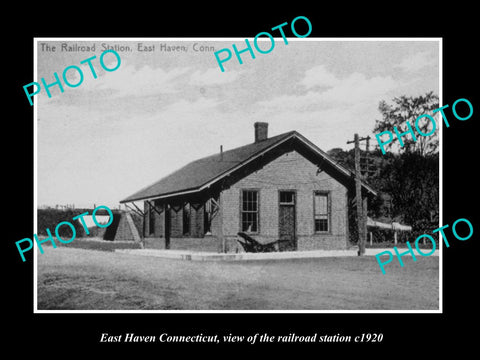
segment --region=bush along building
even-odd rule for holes
[[[231,252],[243,251],[237,240],[238,232],[245,232],[258,241],[265,244],[278,240],[288,244],[291,250],[344,249],[351,245],[349,237],[349,218],[354,211],[355,195],[354,173],[334,161],[323,151],[298,132],[292,131],[268,138],[268,123],[258,122],[254,124],[254,142],[250,144],[200,159],[190,163],[153,184],[120,201],[128,206],[132,203],[143,216],[143,236],[146,246],[164,249],[186,249],[204,251]],[[367,199],[377,194],[366,183],[362,183],[362,197]],[[144,202],[142,211],[134,202]]]

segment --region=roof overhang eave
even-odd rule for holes
[[[300,139],[315,152],[317,153],[325,159],[332,165],[347,176],[351,176],[354,175],[351,171],[338,164],[329,157],[328,154],[323,151],[314,144],[312,143],[302,135],[298,133],[295,133],[294,136],[296,136]],[[363,187],[370,192],[375,196],[379,194],[374,190],[368,185],[363,182],[361,182],[362,187]]]
[[[192,189],[179,191],[166,194],[161,194],[157,195],[140,197],[136,198],[128,199],[129,198],[120,201],[121,204],[134,202],[139,201],[143,201],[154,200],[172,197],[178,196],[195,193],[200,191],[203,189],[199,188],[195,188],[197,189]]]
[[[131,199],[127,199],[120,201],[121,204],[130,202],[161,199],[200,192],[209,187],[226,176],[230,175],[233,172],[257,158],[264,155],[267,152],[288,140],[295,137],[311,148],[315,152],[324,158],[341,172],[348,176],[352,176],[352,173],[329,158],[329,156],[314,144],[297,132],[293,132],[292,134],[264,149],[260,152],[241,162],[235,166],[205,183],[199,187],[191,189],[183,190],[166,194],[143,197]],[[377,193],[368,185],[362,182],[363,187],[377,197]]]

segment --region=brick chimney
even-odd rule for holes
[[[268,123],[264,122],[256,122],[254,123],[255,133],[255,143],[265,140],[268,138]]]

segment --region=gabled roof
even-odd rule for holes
[[[290,139],[296,138],[309,147],[319,155],[336,167],[339,171],[347,176],[353,176],[352,172],[336,163],[324,152],[296,131],[291,131],[267,139],[262,141],[257,142],[219,153],[191,162],[167,176],[120,201],[122,203],[159,198],[201,191],[229,174]],[[362,184],[367,190],[376,195],[375,191],[365,184]]]

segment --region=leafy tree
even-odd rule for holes
[[[393,139],[389,144],[385,145],[386,150],[394,147],[407,153],[413,152],[417,152],[423,155],[431,154],[437,151],[439,145],[438,138],[438,129],[441,125],[439,120],[441,115],[439,113],[433,114],[433,111],[439,107],[439,98],[431,91],[422,96],[414,97],[402,96],[393,98],[393,105],[388,104],[387,102],[382,100],[379,104],[379,110],[382,115],[382,120],[376,120],[376,124],[374,130],[375,135],[384,131],[389,131],[394,134]],[[436,130],[431,136],[423,136],[417,133],[415,126],[415,122],[418,117],[425,114],[432,115],[436,121]],[[409,133],[401,138],[404,144],[402,148],[394,131],[394,126],[402,133],[408,131],[407,122],[411,125],[416,137],[415,142]],[[433,130],[431,121],[425,117],[418,121],[418,127],[422,133],[426,134]]]
[[[439,153],[423,155],[418,151],[414,152],[403,152],[399,154],[388,152],[384,156],[378,149],[370,152],[369,156],[372,160],[372,165],[375,170],[367,177],[363,179],[377,191],[378,196],[371,199],[368,206],[368,216],[385,222],[396,221],[413,226],[413,232],[400,233],[399,241],[414,241],[420,234],[429,233],[438,226],[439,198]],[[337,163],[352,169],[354,165],[353,152],[336,148],[327,152]],[[356,241],[356,209],[353,202],[349,204],[349,219],[351,240]],[[394,233],[384,230],[378,230],[374,237],[377,240],[383,239],[392,241]]]
[[[392,217],[400,219],[413,227],[415,237],[423,233],[429,233],[438,220],[439,202],[439,157],[438,153],[423,156],[418,153],[405,153],[396,156],[382,168],[377,179],[376,184],[382,192],[389,194],[392,199]]]
[[[354,150],[352,149],[348,151],[346,151],[340,148],[333,148],[326,152],[335,162],[342,166],[352,170],[354,169]]]

